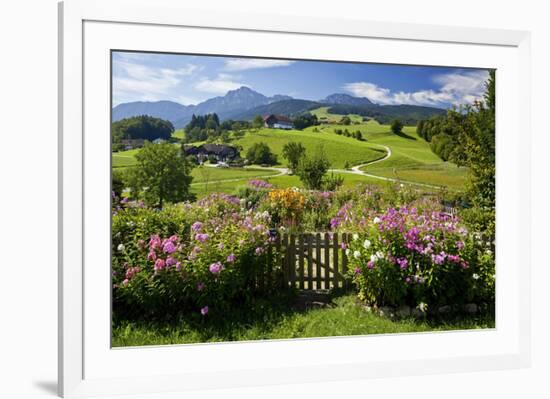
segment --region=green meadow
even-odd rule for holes
[[[243,137],[231,140],[230,145],[241,147],[241,156],[245,156],[248,149],[254,144],[260,142],[266,143],[277,157],[279,167],[286,167],[286,161],[282,155],[283,146],[290,141],[301,142],[308,153],[312,153],[321,144],[336,174],[343,177],[345,187],[363,183],[382,185],[397,182],[432,186],[433,189],[443,187],[453,191],[463,190],[468,169],[442,160],[431,151],[429,144],[417,135],[415,126],[405,126],[402,133],[398,135],[392,133],[388,125],[382,125],[374,120],[364,121],[360,115],[348,115],[353,123],[345,126],[338,123],[344,115],[329,114],[327,106],[310,111],[320,118],[330,122],[300,130],[258,129],[249,129]],[[299,178],[272,169],[259,167],[231,168],[198,167],[193,170],[192,192],[199,196],[214,192],[232,193],[237,186],[253,178],[262,178],[277,187],[303,187]],[[135,156],[140,149],[112,153],[112,163],[114,168],[124,168],[133,166],[136,162]],[[358,173],[344,172],[344,167],[360,166],[359,170],[372,176],[362,175]],[[345,135],[346,130],[351,134],[360,130],[363,139],[359,140]],[[174,132],[173,137],[180,140],[184,138],[184,131],[180,129]],[[391,150],[391,155],[386,159],[387,149]],[[343,131],[344,134],[337,134],[336,130]]]

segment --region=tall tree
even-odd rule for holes
[[[322,189],[323,187],[325,175],[330,167],[330,163],[325,153],[323,146],[319,145],[312,157],[303,156],[301,160],[298,169],[298,174],[300,179],[306,188],[316,190]]]
[[[180,156],[177,146],[169,143],[157,144],[147,143],[136,156],[137,162],[137,166],[130,170],[129,175],[129,186],[132,187],[133,194],[137,199],[143,191],[144,200],[151,205],[157,205],[162,208],[165,201],[174,202],[182,201],[190,198],[189,189],[192,178],[191,174],[192,166],[184,156]]]
[[[302,158],[305,154],[306,150],[302,144],[298,142],[288,142],[283,146],[282,153],[283,157],[288,161],[288,166],[292,173],[296,173],[299,163]]]

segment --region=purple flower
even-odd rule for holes
[[[375,262],[371,260],[367,262],[367,268],[369,269],[373,269],[375,265]]]
[[[204,233],[199,233],[195,235],[195,239],[200,242],[203,243],[208,240],[209,237],[208,234]]]
[[[445,256],[442,252],[441,254],[438,254],[432,255],[432,262],[438,265],[440,265],[444,263],[445,261]]]
[[[169,256],[166,260],[165,264],[167,265],[165,266],[171,266],[176,264],[178,262],[175,259]]]
[[[232,263],[236,260],[236,256],[232,253],[229,255],[228,256],[226,260],[227,262]]]
[[[177,272],[181,271],[181,262],[178,261],[175,266],[177,271],[179,271]]]
[[[346,250],[347,248],[347,244],[344,242],[341,243],[341,248],[342,250]]]
[[[209,307],[207,306],[205,306],[200,309],[201,315],[205,316],[207,315],[209,311]]]
[[[209,271],[213,274],[219,274],[221,271],[223,267],[224,266],[220,263],[222,262],[218,262],[211,264],[209,267]]]
[[[354,271],[356,275],[361,274],[361,268],[357,267]]]
[[[205,284],[203,282],[199,282],[197,285],[197,290],[199,291],[203,291],[205,287]]]
[[[129,202],[128,197],[127,199],[126,197],[122,199],[121,202],[122,203],[124,203],[125,204]]]
[[[191,227],[192,230],[196,232],[200,231],[203,225],[201,222],[198,221],[194,223],[193,224]]]
[[[456,246],[458,250],[462,250],[464,247],[464,242],[462,241],[457,241],[456,244]]]
[[[265,252],[264,248],[260,247],[257,247],[255,250],[255,254],[259,256],[260,255]]]
[[[408,260],[405,258],[398,258],[397,261],[398,264],[402,270],[406,269],[408,266]]]
[[[164,245],[163,250],[165,253],[170,254],[174,253],[176,251],[176,247],[174,245],[172,241],[167,241]]]

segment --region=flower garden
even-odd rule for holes
[[[115,345],[201,342],[221,340],[295,337],[489,327],[494,326],[494,297],[495,283],[494,234],[472,222],[471,209],[452,216],[442,211],[442,194],[425,192],[397,185],[342,188],[332,192],[275,188],[263,180],[253,180],[235,190],[234,195],[214,194],[194,202],[169,205],[159,209],[146,207],[143,203],[113,197],[112,234],[113,327]],[[273,244],[282,233],[327,232],[347,232],[352,239],[340,244],[348,257],[347,290],[325,293],[332,299],[329,307],[312,311],[310,316],[292,306],[299,291],[281,278],[281,254]],[[417,316],[393,321],[382,318],[372,310],[388,308],[410,308]],[[156,335],[134,340],[127,338],[140,329],[156,329]],[[339,320],[332,329],[328,328],[334,320],[324,318],[331,314]],[[470,313],[464,312],[465,306],[474,304],[476,311]],[[443,317],[437,310],[449,309],[450,316]],[[308,327],[297,327],[300,322],[313,323]],[[343,331],[335,327],[347,324],[351,327]],[[316,325],[312,318],[323,320],[323,325]],[[273,278],[263,279],[265,272]]]

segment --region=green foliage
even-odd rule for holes
[[[330,163],[325,153],[323,145],[319,145],[312,157],[304,156],[301,160],[298,169],[298,176],[306,188],[311,189],[322,189],[325,175],[330,167]]]
[[[255,164],[264,165],[273,165],[277,163],[277,155],[273,154],[271,150],[267,144],[263,142],[259,142],[254,144],[249,148],[247,152],[246,157],[250,163]]]
[[[295,142],[291,141],[284,145],[282,150],[282,154],[284,158],[288,160],[288,166],[292,173],[296,173],[299,163],[303,156],[305,156],[306,150],[304,146],[299,142]]]
[[[235,197],[215,195],[195,203],[156,211],[135,208],[119,210],[113,217],[113,307],[115,319],[123,317],[138,318],[163,318],[167,316],[193,312],[198,319],[207,315],[221,317],[232,306],[250,301],[258,291],[255,278],[268,263],[274,264],[276,274],[279,263],[274,260],[276,253],[267,250],[269,235],[269,214],[257,214],[251,219],[247,211],[241,211],[240,201]],[[273,277],[271,286],[264,286],[263,293],[276,286],[277,280]]]
[[[345,116],[341,118],[340,123],[341,124],[346,125],[350,125],[351,123],[351,119],[347,116]]]
[[[123,191],[125,187],[125,185],[124,181],[125,177],[124,172],[116,169],[112,171],[111,182],[111,188],[114,196],[117,197],[121,197]]]
[[[146,143],[139,153],[136,155],[137,165],[128,172],[128,186],[132,188],[132,193],[135,198],[140,198],[142,192],[146,202],[151,205],[157,205],[162,208],[165,201],[174,202],[182,201],[190,198],[189,189],[192,178],[190,175],[192,168],[191,163],[184,157],[180,156],[178,148],[172,144],[167,143],[159,144]]]
[[[256,129],[258,129],[264,126],[264,121],[261,115],[256,115],[258,116],[255,116],[252,122],[252,127]]]
[[[298,117],[294,118],[293,123],[295,129],[300,130],[304,129],[310,126],[313,126],[318,124],[318,120],[316,115],[312,115],[311,113],[304,113],[304,114],[298,116]]]
[[[410,105],[382,105],[361,106],[342,104],[334,104],[328,110],[329,113],[343,115],[353,114],[375,120],[382,124],[389,124],[392,120],[397,119],[401,120],[405,125],[415,125],[419,120],[428,119],[433,116],[445,114],[445,110],[429,107]]]
[[[391,128],[392,133],[397,134],[402,134],[403,124],[399,119],[394,119],[391,124],[390,128]]]
[[[212,114],[202,115],[197,116],[193,114],[190,122],[185,127],[185,141],[188,142],[204,141],[206,140],[213,141],[219,138],[221,134],[225,129],[222,129],[218,115],[215,113]]]
[[[120,139],[142,139],[152,141],[158,138],[168,140],[174,131],[174,128],[171,122],[145,115],[126,118],[112,123],[112,139],[113,143],[120,143]]]
[[[344,178],[340,175],[337,175],[331,172],[331,174],[327,176],[326,177],[323,183],[324,189],[327,191],[335,191],[342,186],[344,182]]]

